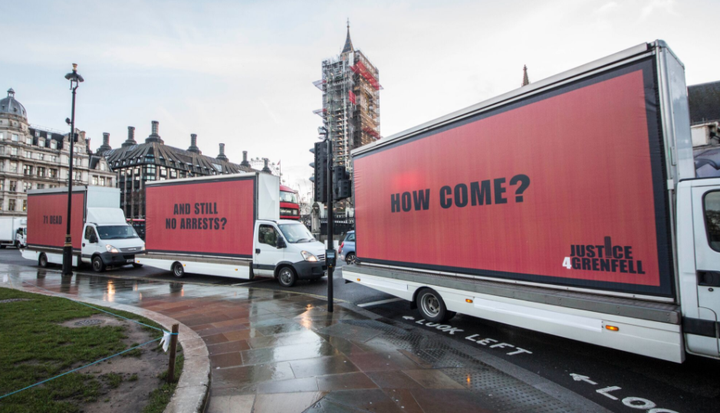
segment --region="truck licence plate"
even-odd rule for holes
[[[126,263],[132,263],[135,261],[132,259],[126,259]]]

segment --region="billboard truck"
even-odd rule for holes
[[[72,189],[71,231],[72,245],[72,265],[91,264],[93,271],[102,272],[107,268],[128,265],[139,266],[135,262],[135,255],[144,251],[144,244],[132,227],[126,223],[125,215],[120,207],[120,189],[91,186],[79,186]],[[42,267],[46,267],[50,264],[63,264],[63,250],[67,228],[67,209],[68,195],[67,188],[57,188],[28,191],[27,246],[21,253],[24,258],[34,260]]]
[[[358,264],[344,267],[343,278],[411,301],[425,319],[439,322],[459,313],[669,361],[682,362],[688,353],[720,359],[718,336],[720,307],[720,179],[695,179],[684,66],[662,40],[643,44],[524,87],[352,151]]]
[[[316,280],[324,276],[326,270],[324,245],[316,240],[301,222],[280,219],[279,178],[264,172],[182,179],[148,183],[146,187],[146,253],[136,258],[137,263],[171,271],[178,278],[191,273],[247,279],[253,279],[255,275],[275,277],[282,286],[292,287],[298,279]]]
[[[24,246],[24,235],[27,222],[27,218],[23,217],[14,217],[8,216],[6,217],[0,217],[0,249],[10,246],[18,248]]]

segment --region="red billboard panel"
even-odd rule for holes
[[[38,247],[48,247],[63,248],[67,229],[67,193],[53,193],[49,194],[28,194],[28,245]],[[79,251],[81,247],[85,205],[85,192],[73,192],[72,199],[71,233],[73,249]]]
[[[519,280],[660,295],[671,295],[667,216],[657,102],[652,60],[647,60],[465,119],[354,157],[357,256],[363,261]]]
[[[150,185],[146,187],[146,249],[150,252],[176,252],[194,254],[251,257],[252,253],[255,212],[255,185],[253,177],[247,178],[169,182],[158,185]]]

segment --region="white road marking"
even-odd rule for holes
[[[372,306],[383,304],[400,301],[405,301],[401,298],[391,298],[393,299],[389,299],[372,302],[367,303],[359,304],[357,306],[362,308]]]

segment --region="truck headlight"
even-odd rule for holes
[[[107,243],[105,247],[108,252],[115,253],[119,253],[120,251],[116,248],[113,246]]]
[[[309,252],[303,250],[301,253],[302,256],[305,261],[313,262],[317,262],[318,260],[318,258],[316,256]]]

